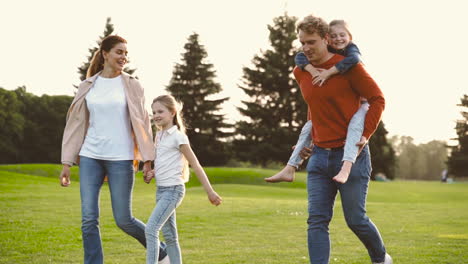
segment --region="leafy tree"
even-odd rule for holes
[[[18,162],[29,163],[60,163],[61,149],[61,144],[67,110],[72,101],[73,97],[69,96],[54,96],[44,95],[39,97],[27,92],[25,88],[15,90],[16,95],[23,101],[23,108],[21,112],[25,119],[23,135],[23,140],[17,145],[21,152],[21,158]]]
[[[184,46],[185,51],[182,55],[182,62],[175,65],[173,72],[173,76],[166,90],[172,94],[175,98],[183,103],[183,116],[187,125],[187,134],[196,153],[201,163],[205,165],[221,165],[226,163],[229,158],[228,151],[226,145],[222,140],[231,135],[227,130],[232,126],[225,122],[225,118],[224,114],[220,114],[221,106],[228,98],[213,99],[214,95],[218,94],[222,89],[220,85],[215,80],[216,76],[213,64],[206,62],[207,53],[203,45],[199,44],[199,36],[196,32],[189,36],[188,41]]]
[[[64,126],[64,122],[67,110],[73,98],[70,96],[52,96],[44,95],[40,97],[34,95],[26,92],[26,87],[22,86],[13,91],[7,91],[0,88],[0,126],[2,127],[0,134],[5,140],[0,141],[0,163],[60,163],[61,142]]]
[[[395,152],[390,142],[389,143],[386,136],[388,133],[383,122],[380,122],[378,128],[372,136],[369,141],[369,146],[371,154],[372,160],[372,177],[374,178],[377,173],[383,173],[387,178],[392,179],[395,177]]]
[[[416,145],[412,137],[404,136],[393,136],[391,140],[393,146],[396,152],[396,174],[398,178],[403,179],[432,180],[440,180],[442,171],[446,167],[447,153],[446,143],[443,141],[438,141],[434,140],[424,144]]]
[[[245,105],[237,109],[247,119],[236,123],[236,138],[233,143],[235,153],[240,160],[248,161],[265,166],[269,161],[285,162],[290,154],[291,147],[296,141],[303,124],[307,118],[307,107],[302,98],[301,92],[292,75],[294,64],[294,56],[297,51],[292,43],[296,39],[295,24],[298,18],[285,15],[274,18],[273,25],[268,25],[271,48],[253,57],[252,66],[243,68],[243,74],[242,83],[239,87],[248,95],[249,99],[241,102]]]
[[[21,112],[23,104],[15,92],[6,90],[0,87],[0,138],[3,138],[0,141],[0,164],[11,163],[17,163],[21,157],[18,146],[23,139],[23,134],[25,123],[25,119]],[[25,89],[23,86],[17,89]]]
[[[468,177],[468,95],[465,94],[461,99],[461,103],[457,105],[463,108],[461,112],[463,119],[457,120],[455,129],[458,136],[456,139],[458,141],[458,145],[451,147],[451,154],[448,160],[448,170],[450,174],[456,177]]]
[[[111,18],[109,16],[106,21],[105,28],[105,29],[102,36],[100,36],[98,41],[96,41],[97,46],[88,49],[90,54],[87,58],[87,61],[83,63],[83,65],[78,68],[78,72],[80,76],[80,80],[82,81],[86,79],[86,75],[92,58],[94,54],[98,49],[103,39],[108,36],[114,33],[114,26],[111,22]],[[133,69],[126,67],[125,66],[124,71],[132,75],[135,71],[135,69]]]

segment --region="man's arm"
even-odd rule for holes
[[[364,127],[363,136],[370,140],[371,135],[375,132],[381,119],[382,114],[385,107],[385,101],[384,96],[382,92],[377,84],[364,68],[362,64],[358,64],[349,70],[346,74],[350,81],[352,88],[361,96],[367,99],[370,106],[365,119]]]

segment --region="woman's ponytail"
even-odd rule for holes
[[[87,73],[86,78],[88,78],[95,75],[97,73],[103,69],[104,60],[101,49],[99,48],[94,54],[91,60]]]

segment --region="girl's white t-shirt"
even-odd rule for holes
[[[184,169],[188,169],[186,160],[180,150],[180,145],[185,144],[189,144],[188,138],[185,134],[178,130],[177,126],[173,126],[167,130],[157,131],[155,141],[156,157],[154,167],[157,186],[170,186],[184,184],[188,180],[184,176]]]
[[[90,114],[89,119],[89,127],[82,147],[79,154],[90,158],[106,160],[134,160],[134,143],[132,135],[132,129],[122,77],[120,76],[113,78],[104,78],[99,76],[85,98],[88,110]]]

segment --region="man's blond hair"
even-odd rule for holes
[[[325,38],[329,31],[329,27],[325,20],[319,17],[317,17],[313,15],[308,15],[298,22],[296,29],[296,30],[298,34],[300,30],[308,34],[312,34],[317,33],[321,38]]]

